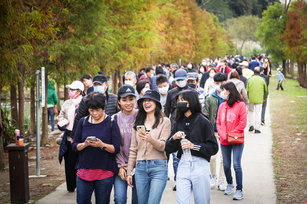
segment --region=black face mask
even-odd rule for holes
[[[184,113],[186,113],[189,109],[187,106],[188,103],[186,102],[177,102],[177,109]]]

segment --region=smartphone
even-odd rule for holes
[[[146,129],[144,125],[138,125],[137,127],[137,131],[138,133],[145,132],[146,132]]]
[[[89,136],[86,138],[92,141],[96,141],[98,139],[94,136]]]

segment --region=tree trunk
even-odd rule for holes
[[[65,74],[64,75],[64,101],[69,99],[68,89],[66,88],[66,84],[67,78]],[[66,69],[64,66],[64,73],[66,73]]]
[[[36,112],[35,107],[36,100],[35,102],[35,87],[32,86],[30,89],[30,124],[29,135],[33,136],[34,134],[35,136],[36,131],[36,127],[35,116]]]
[[[56,90],[58,98],[57,107],[59,111],[59,114],[61,109],[60,101],[61,97],[60,96],[60,87],[58,83],[56,85]]]
[[[48,96],[47,98],[48,92],[48,79],[47,72],[46,70],[45,77],[45,97],[46,95],[45,102],[45,107],[43,107],[42,113],[43,111],[42,118],[42,133],[41,142],[41,146],[45,146],[47,144],[48,138],[48,121],[47,104],[47,100]]]
[[[5,161],[4,154],[3,139],[4,133],[2,121],[2,117],[1,110],[2,110],[1,103],[1,97],[0,98],[0,168],[1,170],[5,169]],[[0,96],[1,96],[1,92],[2,88],[0,84]]]
[[[286,60],[282,60],[282,70],[283,68],[282,72],[284,75],[285,78],[286,76],[286,72],[287,74],[286,69]]]
[[[20,135],[24,136],[25,135],[24,118],[24,105],[25,101],[24,88],[24,69],[23,65],[19,65],[19,71],[20,75],[21,75],[19,80],[18,81],[18,89],[19,113],[19,123]]]
[[[18,122],[17,101],[17,91],[16,86],[15,84],[11,84],[10,89],[10,96],[11,108],[12,126],[17,127]]]
[[[307,75],[306,64],[302,63],[298,63],[298,81],[300,85],[301,86],[305,88],[307,88]]]
[[[292,60],[290,60],[289,70],[290,76],[291,74],[291,79],[294,79],[294,61]]]
[[[112,86],[113,90],[113,93],[116,94],[117,94],[117,87],[118,89],[117,85],[118,87],[117,78],[117,70],[112,76],[112,84],[113,88]]]

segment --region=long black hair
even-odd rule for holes
[[[241,96],[238,91],[234,83],[232,82],[226,82],[226,83],[221,85],[221,89],[225,89],[230,92],[229,97],[227,101],[227,105],[228,103],[229,107],[231,107],[238,101],[243,101]]]
[[[198,95],[195,91],[189,90],[184,90],[180,92],[179,92],[176,98],[176,101],[180,95],[184,100],[188,101],[189,105],[189,110],[193,113],[191,114],[201,113],[201,104],[200,104]],[[175,120],[177,121],[184,117],[184,113],[178,109],[176,109],[176,115]]]
[[[139,107],[138,106],[139,110],[136,117],[133,127],[136,131],[136,127],[139,125],[144,125],[144,124],[146,117],[147,114],[143,107],[144,100],[143,99],[141,103],[138,103]],[[161,117],[163,122],[163,114],[161,110],[161,106],[156,102],[154,101],[156,104],[156,108],[154,113],[155,117],[155,122],[151,129],[156,129],[160,122]]]

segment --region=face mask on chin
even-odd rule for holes
[[[177,86],[181,88],[185,87],[187,82],[184,80],[179,80],[181,81],[176,81]]]
[[[100,85],[96,86],[94,86],[94,92],[98,92],[104,94],[106,90],[105,87],[106,86]]]

